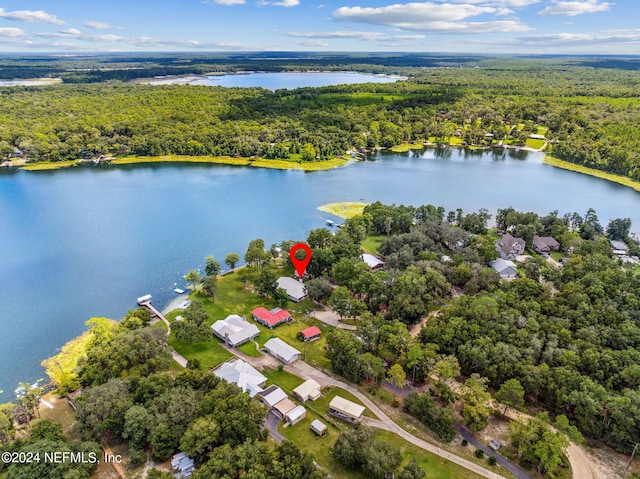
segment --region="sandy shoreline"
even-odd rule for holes
[[[188,300],[189,296],[189,292],[188,291],[183,294],[176,295],[176,297],[169,302],[161,311],[162,314],[165,315],[174,310],[178,308],[183,301]]]

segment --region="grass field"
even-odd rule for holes
[[[361,243],[361,247],[362,247],[364,251],[373,254],[378,254],[378,249],[381,244],[388,237],[384,235],[370,235],[365,238]]]
[[[527,146],[538,150],[543,147],[546,141],[547,140],[541,139],[527,138],[525,144]]]
[[[425,145],[421,142],[417,142],[415,143],[405,143],[388,148],[389,151],[400,153],[415,149],[423,149]]]
[[[220,341],[216,338],[209,341],[205,341],[193,344],[188,344],[178,340],[172,335],[168,341],[170,346],[187,359],[196,359],[200,362],[201,368],[205,370],[208,368],[215,367],[232,357],[232,354],[225,349]]]
[[[330,213],[336,216],[347,219],[362,214],[364,207],[368,205],[368,203],[356,202],[341,202],[339,203],[331,203],[320,206],[318,210],[325,212]]]
[[[581,166],[549,156],[545,156],[544,163],[548,165],[581,173],[607,180],[629,187],[637,191],[640,191],[640,183],[629,178]]]

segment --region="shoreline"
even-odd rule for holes
[[[579,173],[584,174],[602,179],[619,184],[626,187],[634,189],[636,191],[640,192],[640,182],[633,180],[630,178],[586,167],[562,160],[546,155],[543,161],[544,164],[554,167]]]
[[[27,164],[26,163],[15,165],[15,167],[27,171],[48,171],[85,166],[91,167],[102,165],[118,166],[125,165],[150,164],[195,163],[232,165],[237,166],[249,166],[259,168],[266,168],[287,170],[312,171],[328,170],[346,165],[354,159],[344,156],[327,160],[307,162],[298,162],[285,160],[257,158],[218,156],[197,156],[175,155],[163,155],[161,156],[140,157],[131,156],[98,161],[94,164],[85,160],[70,160],[55,162],[38,162]]]

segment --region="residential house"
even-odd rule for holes
[[[215,335],[224,341],[229,347],[236,347],[249,341],[252,340],[259,335],[260,331],[255,324],[250,323],[243,318],[237,315],[229,315],[224,320],[220,320],[213,323],[212,328]]]
[[[329,414],[351,423],[359,422],[360,419],[366,408],[339,396],[335,396],[331,401],[329,405]]]
[[[321,394],[321,388],[320,384],[316,381],[312,379],[309,379],[294,389],[293,392],[294,396],[301,401],[304,402],[308,400],[315,400],[319,398]]]
[[[299,336],[304,342],[308,342],[313,341],[320,338],[321,330],[316,326],[312,326],[307,328],[300,331]]]
[[[522,255],[525,250],[525,241],[521,238],[517,238],[506,232],[499,241],[496,242],[496,249],[499,254],[500,258],[507,260],[515,260],[517,256]]]
[[[361,259],[373,270],[378,270],[383,268],[385,264],[381,259],[373,255],[366,253],[365,253],[361,255]]]
[[[281,419],[286,419],[287,414],[288,414],[298,406],[288,397],[278,402],[272,409],[272,412]],[[306,410],[305,413],[306,415]]]
[[[283,363],[288,364],[300,359],[301,352],[299,351],[282,340],[278,338],[270,338],[264,345],[265,350],[270,354]]]
[[[624,242],[620,241],[611,240],[610,242],[610,246],[611,246],[615,255],[620,256],[628,255],[629,249],[629,248]]]
[[[307,298],[307,294],[306,289],[303,283],[293,278],[289,277],[279,277],[277,281],[278,288],[281,288],[285,290],[290,300],[295,302],[299,302]]]
[[[242,360],[233,358],[219,366],[212,374],[230,383],[235,384],[252,397],[263,390],[267,380],[267,378],[250,365]]]
[[[281,401],[287,398],[287,394],[279,387],[275,385],[273,385],[258,393],[258,398],[260,401],[262,403],[270,409],[274,407]]]
[[[498,258],[490,263],[490,267],[499,274],[501,278],[513,278],[517,277],[517,271],[515,263],[511,261]]]
[[[547,254],[553,251],[560,251],[560,245],[554,238],[550,237],[541,237],[536,234],[533,238],[533,250],[541,254]]]
[[[276,308],[270,311],[263,307],[259,307],[252,311],[252,317],[258,322],[271,329],[283,323],[288,322],[293,320],[291,314],[287,311],[280,308]]]

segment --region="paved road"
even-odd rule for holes
[[[455,426],[458,433],[471,444],[480,449],[488,456],[495,455],[497,460],[497,463],[518,477],[518,479],[532,479],[532,477],[525,471],[516,465],[510,462],[500,454],[492,449],[476,438],[470,430],[459,424]]]
[[[278,426],[281,419],[276,416],[271,410],[267,416],[265,424],[266,428],[274,439],[279,443],[283,442],[286,438],[278,431]]]
[[[362,402],[380,420],[365,420],[366,424],[393,432],[415,446],[419,447],[488,479],[507,479],[502,476],[479,465],[458,456],[410,434],[399,426],[380,409],[375,403],[353,386],[334,378],[302,361],[298,360],[292,364],[284,366],[285,370],[304,379],[314,378],[322,387],[333,386],[341,388],[350,392]],[[249,363],[256,368],[260,368],[261,358],[250,357],[235,349],[229,349],[232,353]]]

